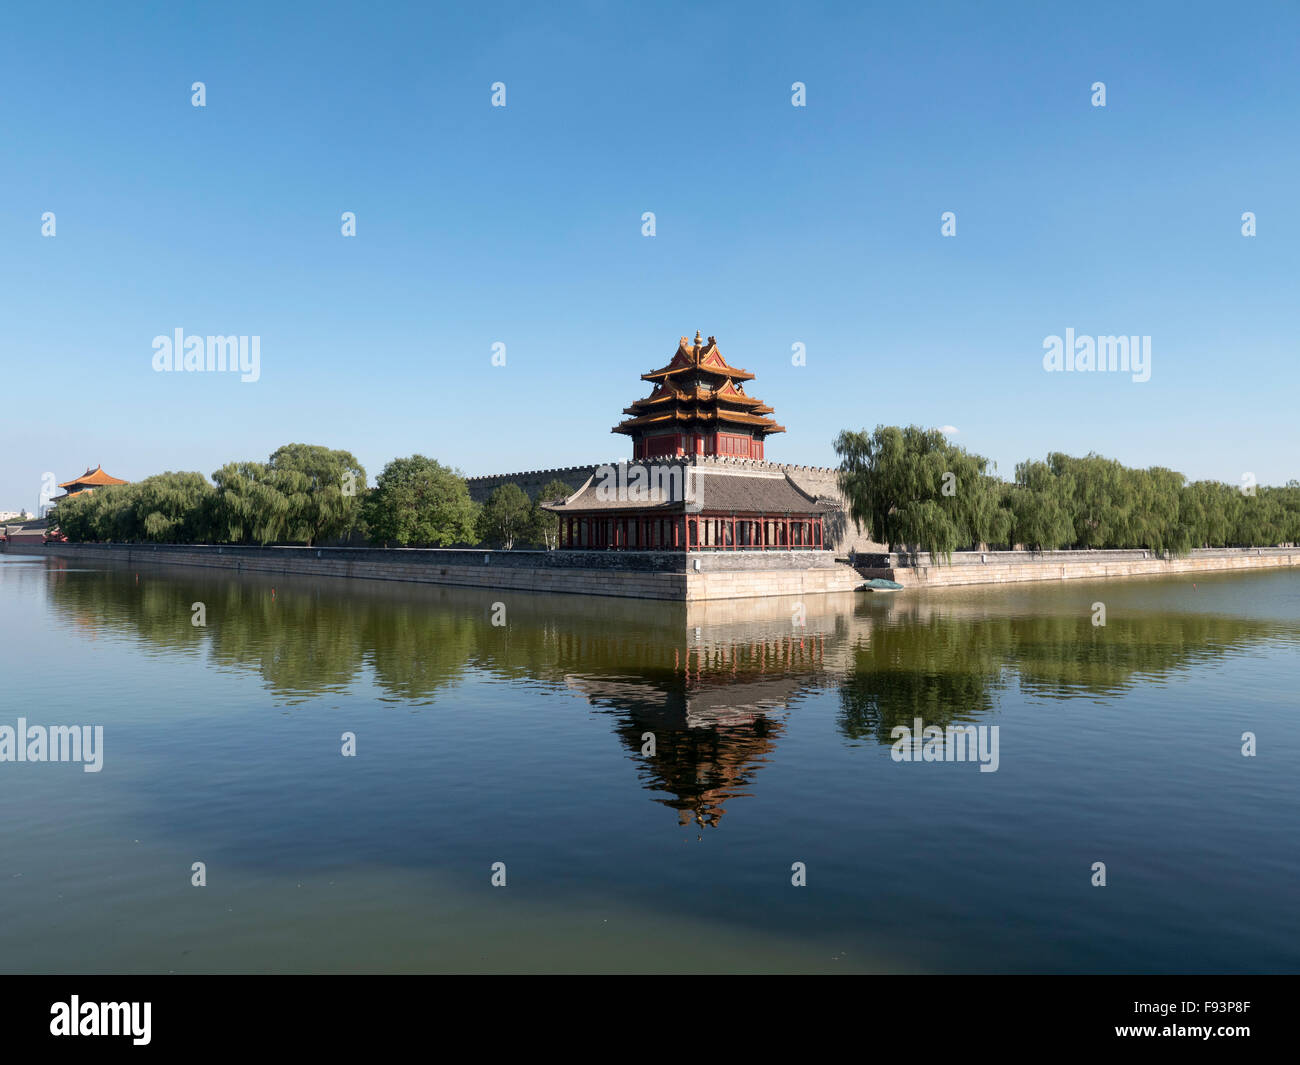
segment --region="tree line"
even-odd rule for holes
[[[1017,464],[1013,481],[1002,481],[989,460],[952,444],[940,431],[913,426],[878,426],[873,433],[843,431],[834,444],[841,461],[840,479],[850,516],[877,542],[888,543],[891,550],[926,551],[949,559],[953,550],[1025,547],[1034,550],[1105,548],[1143,549],[1178,555],[1195,548],[1270,546],[1300,542],[1300,482],[1292,480],[1280,488],[1204,480],[1191,482],[1182,474],[1164,467],[1133,468],[1093,453],[1078,458],[1054,451],[1044,461],[1028,460]]]
[[[1300,481],[1276,487],[1195,481],[1164,467],[1136,469],[1093,453],[1080,458],[1059,453],[1017,464],[1013,481],[1002,481],[989,460],[952,444],[939,430],[879,425],[873,433],[844,431],[835,439],[841,486],[850,516],[875,540],[895,550],[927,551],[944,558],[961,549],[1137,548],[1180,555],[1195,547],[1250,547],[1300,543]],[[482,505],[473,501],[462,473],[419,454],[390,461],[369,489],[365,470],[350,452],[315,445],[286,444],[262,462],[229,462],[210,478],[196,472],[164,472],[127,485],[102,487],[60,500],[50,519],[71,541],[266,544],[371,543],[382,546],[557,547],[559,519],[538,504],[569,496],[575,487],[554,479],[532,498],[517,484],[501,484]]]
[[[84,491],[60,500],[49,518],[70,541],[317,545],[324,542],[368,542],[382,546],[450,547],[487,545],[507,549],[525,546],[553,549],[558,541],[558,518],[538,504],[569,496],[575,489],[554,479],[532,499],[515,483],[500,485],[483,504],[474,503],[461,473],[420,454],[388,462],[372,489],[367,487],[366,471],[350,452],[316,445],[288,444],[276,450],[265,462],[231,462],[214,472],[210,481],[199,472],[164,472],[130,484]]]

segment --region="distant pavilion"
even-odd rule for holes
[[[745,392],[744,385],[755,375],[726,363],[713,337],[703,342],[698,331],[693,344],[684,336],[668,365],[640,376],[654,386],[649,396],[624,409],[629,416],[611,430],[633,438],[633,462],[601,468],[569,498],[541,504],[560,518],[560,549],[668,550],[825,550],[824,514],[833,507],[801,490],[780,468],[765,468],[765,437],[786,430],[769,417],[773,409]]]
[[[88,468],[84,474],[73,480],[59,484],[58,487],[67,489],[64,494],[56,497],[51,501],[56,503],[61,500],[84,491],[90,491],[98,487],[126,484],[130,482],[111,476],[102,470],[102,464],[92,468]]]

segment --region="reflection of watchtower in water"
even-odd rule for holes
[[[759,637],[743,643],[690,644],[674,648],[671,670],[641,671],[635,676],[568,676],[565,681],[597,705],[611,708],[620,718],[615,731],[638,762],[646,789],[670,794],[658,801],[677,810],[680,825],[718,826],[728,800],[746,795],[756,772],[774,750],[792,701],[818,685],[825,654],[825,636],[818,634]],[[653,753],[643,755],[649,734],[653,734]]]

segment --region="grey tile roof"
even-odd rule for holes
[[[594,476],[564,503],[544,504],[545,508],[558,513],[633,511],[668,513],[680,513],[688,509],[694,512],[700,509],[730,513],[782,515],[788,513],[814,514],[834,509],[834,505],[814,498],[802,490],[785,475],[759,474],[740,471],[694,469],[686,499],[672,498],[670,482],[661,489],[648,478],[643,483],[651,487],[638,493],[636,482],[629,479],[626,491],[612,491],[608,481],[603,485]]]

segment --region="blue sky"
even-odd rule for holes
[[[295,440],[351,449],[374,477],[388,459],[421,451],[474,475],[620,458],[631,448],[608,430],[646,389],[638,375],[666,363],[682,334],[712,334],[789,431],[768,441],[771,460],[832,465],[835,432],[885,423],[957,427],[956,441],[1012,472],[1015,461],[1063,449],[1237,482],[1246,470],[1266,484],[1300,476],[1298,419],[1300,9],[1293,4],[960,4],[131,4],[11,5],[0,45],[0,394],[8,444],[0,469],[0,508],[34,507],[45,470],[65,481],[95,462],[128,480],[169,469],[211,471]],[[175,331],[261,336],[261,380],[152,371],[152,338]],[[1043,371],[1043,339],[1066,332],[1151,336],[1151,379]],[[941,212],[957,212],[957,236],[940,236]],[[340,235],[342,211],[356,212],[357,237]],[[791,107],[792,82],[807,83],[807,107]],[[192,82],[206,83],[207,107],[191,107]],[[1258,236],[1241,236],[1242,212],[1256,213]],[[1106,83],[1107,107],[1091,106],[1093,82]],[[641,236],[642,212],[656,213],[656,236]],[[490,106],[495,81],[505,82],[507,107]],[[45,211],[56,213],[57,236],[40,235]],[[793,343],[806,345],[807,366],[791,365]],[[495,342],[506,344],[506,366],[490,364]]]

